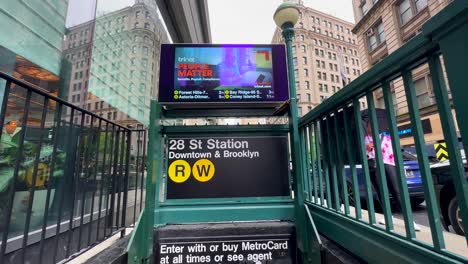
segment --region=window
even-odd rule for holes
[[[300,35],[300,41],[304,41],[304,35]]]
[[[300,87],[300,82],[298,81],[295,82],[296,89],[299,89]]]
[[[149,29],[150,28],[150,24],[149,23],[145,23],[144,26],[145,29]]]
[[[322,92],[323,92],[323,84],[319,83],[319,91]]]
[[[427,0],[403,0],[397,5],[401,25],[405,25],[411,18],[427,7]]]
[[[367,4],[366,0],[361,0],[361,4],[360,4],[359,8],[363,17],[364,16],[367,14],[368,10]]]
[[[144,46],[142,47],[143,55],[147,56],[148,54],[148,47]]]
[[[141,12],[140,11],[136,11],[135,16],[137,19],[139,17]]]
[[[293,65],[296,66],[297,66],[297,57],[294,57],[293,60]]]
[[[375,50],[378,46],[384,42],[385,42],[385,34],[383,25],[382,21],[380,21],[375,25],[366,33],[367,35],[368,48],[371,51]]]
[[[412,12],[411,7],[410,0],[404,0],[399,4],[398,8],[400,19],[401,24],[403,25],[407,23],[411,18],[412,16]]]
[[[298,69],[295,69],[294,71],[294,75],[297,80],[298,77]]]
[[[304,54],[306,51],[306,46],[305,45],[301,45],[301,50]]]
[[[296,53],[296,46],[293,46],[292,49],[293,54],[295,55]]]
[[[432,99],[430,95],[429,90],[430,81],[426,78],[422,78],[415,81],[414,80],[414,85],[418,102],[419,108],[423,108],[428,106],[432,104]]]
[[[307,77],[308,77],[308,69],[304,69],[304,76]]]
[[[309,93],[307,93],[308,102],[311,102],[311,94]]]
[[[326,84],[324,84],[324,88],[325,92],[329,93],[328,92],[328,85]]]
[[[150,18],[150,14],[147,10],[145,13],[145,18],[148,19]]]
[[[302,62],[305,66],[307,63],[307,57],[302,57]]]
[[[305,83],[306,89],[310,89],[310,85],[309,81],[305,81]]]
[[[323,80],[327,80],[327,76],[326,72],[323,72]]]
[[[316,64],[317,68],[320,68],[320,60],[316,60]]]
[[[320,81],[322,78],[322,73],[321,72],[317,72],[317,77]]]

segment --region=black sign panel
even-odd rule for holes
[[[166,243],[161,243],[159,246],[158,263],[163,264],[171,264],[175,263],[184,264],[213,263],[250,263],[254,264],[261,263],[273,263],[292,264],[292,249],[290,238],[269,238],[271,239],[239,240],[202,241],[204,240],[186,242]]]
[[[161,227],[155,229],[154,244],[154,263],[166,264],[170,263],[189,264],[209,263],[252,264],[290,264],[294,263],[295,255],[295,237],[294,224],[289,222],[270,221],[266,222],[258,222],[228,223],[191,224],[179,225],[168,225]]]
[[[407,124],[398,127],[398,133],[401,139],[402,138],[411,137],[413,134],[411,124]],[[428,119],[423,119],[421,122],[424,135],[425,134],[432,133],[432,129],[430,120]]]
[[[167,199],[212,198],[249,197],[274,196],[289,196],[287,136],[235,137],[206,136],[208,137],[184,138],[172,137],[168,139],[168,166],[167,173],[168,177],[167,192]]]

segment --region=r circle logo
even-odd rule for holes
[[[190,177],[191,173],[191,169],[190,165],[187,161],[183,160],[176,160],[170,164],[168,171],[169,178],[173,181],[177,183],[182,183],[186,181]]]

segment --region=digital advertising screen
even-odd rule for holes
[[[173,104],[184,103],[227,103],[284,102],[289,98],[287,80],[286,59],[283,45],[194,45],[180,44],[170,45],[162,45],[161,52],[161,64],[159,88],[159,101]]]

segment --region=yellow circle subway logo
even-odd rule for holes
[[[206,182],[212,179],[215,173],[215,167],[213,163],[210,160],[206,159],[203,159],[196,161],[192,168],[192,172],[194,176],[194,178],[200,182]]]
[[[178,183],[182,183],[186,181],[190,177],[191,173],[191,169],[190,165],[187,161],[183,160],[175,160],[169,165],[168,172],[169,177],[173,182]]]

